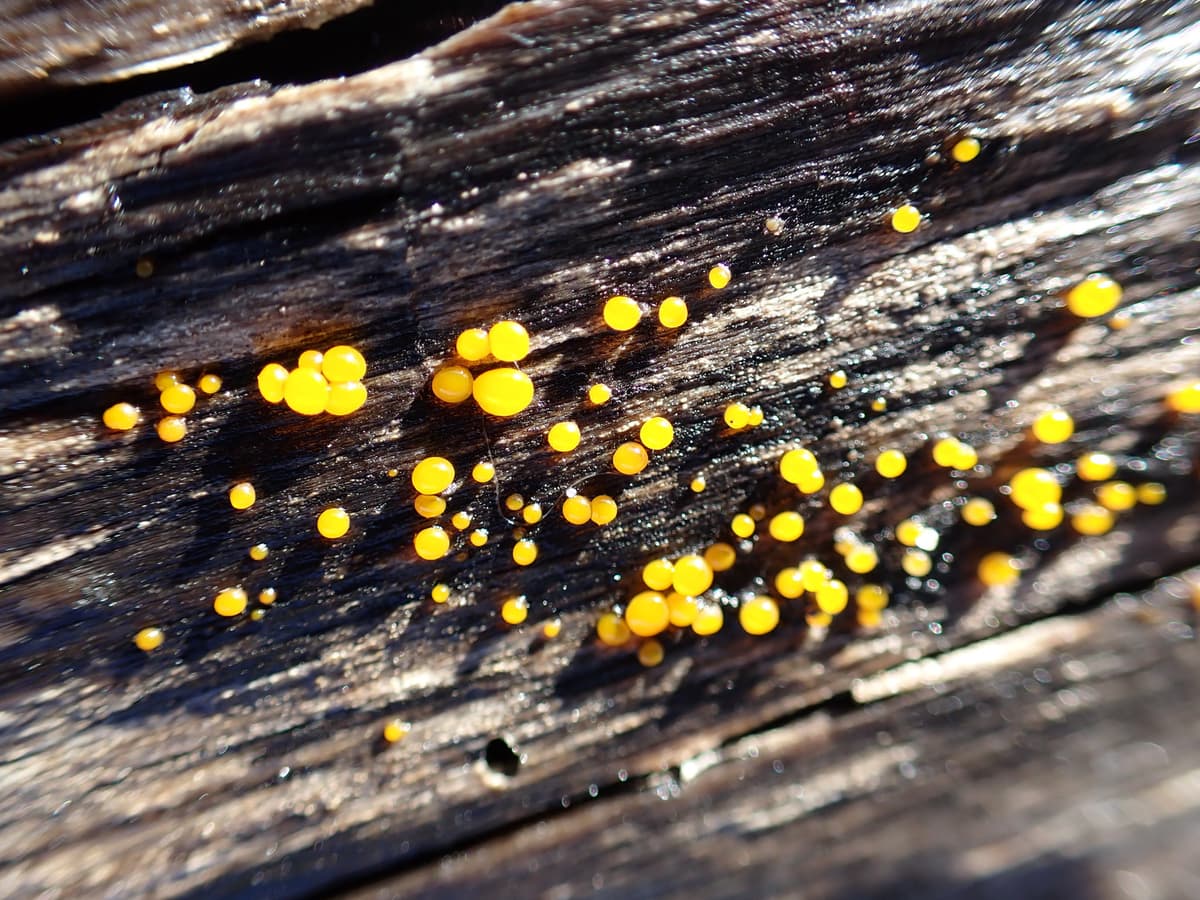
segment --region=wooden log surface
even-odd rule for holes
[[[1158,856],[1161,836],[1196,830],[1194,729],[1176,715],[1194,689],[1183,571],[1197,562],[1196,421],[1164,411],[1162,395],[1200,368],[1196,330],[1200,168],[1196,164],[1200,15],[1190,3],[696,4],[664,1],[518,4],[416,56],[342,79],[154,95],[56,133],[0,146],[0,511],[0,730],[0,890],[7,896],[307,894],[340,890],[734,895],[747,889],[826,896],[893,892],[919,868],[932,888],[1090,883],[1127,870],[1169,895],[1187,884],[1187,857]],[[799,546],[759,537],[716,582],[730,624],[714,639],[672,634],[655,670],[594,642],[596,615],[628,599],[642,563],[728,539],[729,516],[754,503],[807,516]],[[826,637],[806,627],[802,604],[785,604],[780,628],[754,640],[737,629],[735,606],[806,552],[833,562],[833,531],[846,522],[881,547],[879,579],[894,592],[881,634],[839,621]],[[1021,465],[1070,463],[1085,448],[1113,452],[1129,480],[1165,483],[1167,503],[1132,511],[1104,538],[1030,534],[999,491]],[[509,423],[436,402],[427,384],[460,330],[507,316],[531,328],[536,405]],[[369,404],[347,421],[304,420],[257,397],[253,376],[264,363],[346,340],[364,348]],[[428,453],[497,463],[496,486],[461,481],[451,501],[492,531],[490,546],[435,564],[415,558],[408,471]],[[167,447],[153,435],[154,374],[162,369],[220,372],[226,387],[191,414],[186,441]],[[777,457],[799,443],[817,453],[829,479],[855,478],[869,500],[849,521],[778,481]],[[676,333],[646,321],[625,336],[604,329],[598,308],[615,291],[650,303],[672,292],[688,297],[692,319]],[[1128,328],[1080,320],[1063,310],[1062,291],[1096,269],[1123,283]],[[611,471],[611,450],[654,413],[674,421],[677,440],[633,480]],[[916,513],[943,533],[930,578],[905,578],[891,529]],[[502,497],[513,490],[543,503],[537,565],[516,567]],[[568,527],[555,512],[569,487],[616,496],[621,514],[606,529]],[[281,595],[262,623],[217,619],[212,594],[236,582]],[[929,460],[930,436],[956,432],[980,449],[981,465],[958,484]],[[1029,567],[1016,589],[980,591],[974,566],[994,549],[1014,550]],[[1066,447],[1038,447],[1025,429],[1049,401],[1070,410],[1078,432]],[[960,525],[950,499],[965,492],[994,497],[1002,518],[981,532]],[[1062,830],[1061,816],[1107,814],[1106,801],[1145,810],[1145,829],[1128,836],[1119,818]],[[98,426],[98,412],[124,398],[143,407],[142,426],[119,437]],[[315,536],[314,515],[334,502],[352,512],[351,537],[332,545]],[[563,460],[544,447],[545,429],[565,417],[580,421],[585,443]],[[765,424],[733,435],[719,421],[730,399],[762,404]],[[869,466],[885,445],[910,453],[905,478],[884,483]],[[929,215],[914,235],[893,234],[886,215],[907,199]],[[962,167],[944,159],[948,140],[978,134],[984,154]],[[530,598],[529,624],[505,628],[496,609],[516,593]],[[253,510],[232,512],[224,491],[242,477],[259,487]],[[382,748],[379,729],[393,715],[414,723],[404,743]],[[169,638],[153,655],[135,650],[131,635],[156,623]],[[515,775],[487,764],[494,740],[516,749]],[[596,379],[614,386],[612,403],[590,409],[583,392]],[[719,260],[735,272],[727,290],[708,288],[704,273]],[[435,580],[453,586],[446,607],[427,601]],[[258,540],[273,547],[265,564],[245,557]],[[540,624],[557,616],[563,634],[541,641]],[[842,392],[825,385],[835,368],[851,377]],[[1062,469],[1070,500],[1088,493]]]

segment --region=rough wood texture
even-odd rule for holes
[[[756,876],[741,864],[780,856],[771,840],[735,857],[698,810],[711,801],[737,834],[765,833],[749,812],[771,780],[733,787],[746,734],[777,733],[786,771],[809,762],[862,800],[832,817],[826,803],[771,804],[791,841],[845,827],[839,877],[819,851],[762,872],[764,890],[815,881],[823,895],[887,885],[852,880],[858,853],[896,859],[939,848],[910,827],[924,804],[951,830],[967,814],[929,793],[930,780],[871,776],[905,761],[869,744],[926,699],[918,692],[858,709],[853,689],[906,660],[949,651],[1196,562],[1196,424],[1161,412],[1165,388],[1200,365],[1195,341],[1200,167],[1194,164],[1200,12],[1191,4],[1112,2],[810,5],[779,3],[520,4],[415,58],[344,80],[151,97],[43,140],[0,147],[0,385],[9,412],[0,427],[0,672],[4,677],[0,771],[0,891],[8,896],[263,893],[294,897],[406,872],[386,890],[504,886],[525,877],[540,818],[556,813],[533,887],[633,889],[612,866],[645,872],[646,892],[733,893]],[[768,638],[680,636],[653,672],[589,639],[597,612],[624,598],[643,561],[721,539],[731,514],[758,500],[774,511],[798,503],[772,473],[783,446],[810,445],[829,473],[859,476],[871,500],[855,527],[871,536],[922,510],[942,529],[946,558],[928,584],[905,582],[889,542],[881,573],[897,590],[885,637],[807,634],[798,605]],[[1056,462],[1098,445],[1142,461],[1172,497],[1100,541],[1034,540],[1007,515],[985,534],[966,534],[942,502],[958,491],[921,448],[939,430],[962,432],[983,451],[969,490],[992,494],[1018,464]],[[538,404],[511,424],[437,406],[426,386],[459,329],[513,314],[532,328]],[[502,538],[464,560],[422,564],[408,549],[417,523],[404,482],[384,476],[435,450],[465,467],[491,453],[501,475],[494,492],[462,486],[455,498]],[[348,422],[307,422],[263,403],[251,388],[258,366],[346,339],[362,346],[370,362],[368,407]],[[986,743],[986,698],[1005,688],[989,666],[964,676],[967,734],[958,745],[902,727],[896,745],[979,782],[981,805],[1013,789],[1000,773],[1020,759],[1031,791],[1053,781],[1016,742]],[[155,371],[218,369],[228,388],[193,414],[186,443],[165,448],[148,425],[123,438],[97,428],[97,412],[119,398],[152,408]],[[574,486],[618,496],[622,514],[606,531],[571,529],[553,514],[538,528],[539,564],[514,567],[499,497],[514,489],[552,508]],[[967,883],[1040,863],[1034,843],[989,847],[1024,821],[1051,822],[1006,796],[998,831],[972,830],[953,876]],[[1156,727],[1178,778],[1194,777],[1190,731],[1138,706],[1139,682],[1117,675],[1092,687],[1122,735]],[[761,541],[718,585],[731,602],[802,552],[826,553],[837,518],[812,499],[802,550]],[[596,312],[617,289],[647,300],[684,292],[694,315],[679,333],[605,333]],[[1122,280],[1133,325],[1117,332],[1066,315],[1058,292],[1096,268]],[[612,446],[657,412],[676,422],[677,443],[632,481],[608,472]],[[1104,652],[1136,629],[1106,608],[1044,626],[1084,656]],[[211,594],[236,581],[277,587],[282,600],[262,624],[216,621]],[[1020,590],[981,596],[971,574],[982,552],[1016,547],[1032,566]],[[1041,730],[1032,697],[1010,707],[1019,724],[1089,760],[1106,736],[1081,718]],[[1028,444],[1022,430],[1046,399],[1068,406],[1080,425],[1076,443],[1054,452]],[[647,791],[712,750],[716,772],[676,782],[685,805],[645,808]],[[545,427],[569,415],[584,425],[587,441],[567,462],[547,458]],[[353,538],[331,547],[314,538],[312,517],[331,501],[354,513]],[[732,398],[763,404],[768,422],[748,434],[726,435],[715,423]],[[863,473],[884,444],[912,451],[911,472],[893,486]],[[984,139],[985,155],[965,168],[929,158],[966,127]],[[479,760],[495,736],[519,748],[524,764],[507,780]],[[931,214],[916,235],[893,235],[883,219],[905,197]],[[1145,690],[1156,703],[1193,674],[1180,650]],[[252,477],[262,499],[250,514],[232,514],[223,492],[238,477]],[[503,629],[495,609],[512,592],[531,598],[530,627]],[[384,752],[376,736],[390,714],[415,722],[409,740]],[[129,637],[152,622],[168,629],[168,644],[145,659]],[[1109,776],[1078,771],[1062,796],[1079,805]],[[609,407],[583,409],[583,388],[600,377],[618,389]],[[737,273],[729,290],[706,289],[703,272],[722,259]],[[536,641],[536,625],[558,614],[565,626],[555,642]],[[447,609],[424,600],[437,578],[456,589]],[[716,856],[677,867],[695,834]],[[839,367],[853,375],[845,392],[827,392],[823,376]],[[1166,638],[1153,631],[1128,659],[1149,659]],[[276,549],[264,566],[244,557],[259,539]],[[435,872],[434,859],[470,845],[462,862]],[[1129,777],[1114,788],[1133,798],[1154,783]],[[685,485],[701,471],[713,488],[697,498]],[[853,819],[877,801],[897,818]],[[768,214],[786,220],[779,236],[763,231]],[[154,260],[153,277],[135,277],[137,259]],[[1194,831],[1194,797],[1177,814]],[[593,784],[603,800],[578,811]],[[676,812],[691,825],[655,826]]]

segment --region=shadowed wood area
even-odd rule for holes
[[[1198,374],[1200,10],[1188,2],[721,3],[518,3],[414,56],[338,79],[291,78],[139,96],[102,116],[0,145],[0,735],[0,891],[6,896],[312,896],[340,893],[899,896],[1123,895],[1136,878],[1154,897],[1194,893],[1194,867],[1173,850],[1199,827],[1195,730],[1185,712],[1196,688],[1191,606],[1200,558],[1197,416],[1169,411],[1163,397]],[[702,551],[716,540],[736,544],[739,557],[708,595],[725,606],[726,628],[711,638],[672,628],[657,668],[595,640],[597,616],[632,597],[646,561]],[[509,421],[438,401],[428,386],[461,330],[508,317],[530,329],[535,404]],[[1124,481],[1165,486],[1166,502],[1137,504],[1103,537],[1026,528],[1004,485],[1023,466],[1053,467],[1069,512],[1093,494],[1074,462],[1087,449],[1111,453]],[[857,587],[869,579],[892,592],[880,629],[857,628],[852,607],[827,630],[806,622],[807,600],[781,600],[780,627],[753,639],[739,629],[737,607],[809,554]],[[367,360],[367,404],[352,416],[305,418],[258,396],[258,370],[341,342],[360,347]],[[427,454],[447,456],[458,470],[446,514],[467,508],[490,541],[474,549],[458,531],[446,560],[419,560],[409,472]],[[158,440],[156,372],[220,373],[222,390],[199,398],[180,444]],[[816,453],[829,485],[853,479],[867,500],[849,517],[779,479],[779,456],[800,445]],[[610,456],[652,414],[671,419],[676,440],[635,477],[617,474]],[[1121,320],[1081,319],[1065,309],[1064,292],[1097,270],[1122,284]],[[729,519],[756,504],[806,517],[799,542],[733,538]],[[534,566],[514,564],[510,492],[542,504]],[[610,526],[569,526],[558,510],[570,490],[614,496],[621,510]],[[939,534],[928,575],[908,575],[895,527],[911,515]],[[279,592],[261,620],[215,616],[212,596],[232,585]],[[1011,551],[1025,568],[1017,585],[983,589],[976,568],[990,551]],[[1071,412],[1075,436],[1053,447],[1030,438],[1029,424],[1052,403]],[[944,433],[977,447],[980,464],[953,475],[933,462],[930,447]],[[847,525],[881,557],[870,576],[850,574],[833,548]],[[643,301],[648,314],[628,333],[606,328],[599,310],[615,292]],[[104,429],[99,413],[118,400],[138,404],[142,422],[126,435]],[[315,533],[316,514],[334,504],[351,513],[350,535],[332,543]],[[990,497],[999,518],[981,529],[962,524],[957,497]],[[653,307],[670,293],[686,297],[691,317],[677,331],[659,327]],[[721,419],[731,400],[762,406],[763,424],[735,433]],[[566,418],[580,423],[580,449],[553,454],[545,431]],[[907,452],[908,471],[889,481],[872,468],[883,447]],[[926,214],[914,234],[897,234],[888,217],[904,201]],[[254,482],[259,502],[235,512],[225,492],[239,479]],[[505,626],[500,603],[522,594],[530,607],[525,625]],[[947,148],[968,133],[982,143],[978,159],[955,164]],[[412,723],[404,741],[385,746],[382,725],[394,716]],[[128,66],[179,51],[150,37]],[[467,474],[480,459],[495,461],[496,482],[478,486]],[[132,644],[147,625],[167,635],[153,654]],[[734,273],[724,290],[706,281],[718,261]],[[613,387],[608,405],[586,402],[594,382]],[[428,599],[437,582],[452,588],[444,606]]]

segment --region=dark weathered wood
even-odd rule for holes
[[[417,57],[340,81],[152,97],[47,139],[0,147],[0,376],[8,414],[0,425],[0,728],[0,892],[134,895],[261,891],[289,897],[428,866],[446,851],[485,841],[597,790],[650,789],[658,773],[830,701],[831,727],[863,758],[872,717],[906,699],[854,711],[852,685],[908,659],[945,652],[1196,562],[1196,422],[1163,413],[1163,392],[1200,364],[1195,330],[1200,176],[1189,141],[1198,125],[1198,10],[1148,2],[798,5],[781,0],[755,4],[611,3],[517,5]],[[803,509],[809,524],[800,549],[761,539],[717,585],[730,605],[804,552],[825,555],[840,518],[777,484],[775,459],[797,442],[814,448],[829,474],[860,477],[870,501],[854,527],[886,546],[880,577],[896,589],[884,637],[809,634],[797,603],[770,637],[671,638],[663,667],[643,672],[628,651],[603,651],[590,639],[597,612],[623,600],[644,561],[727,537],[728,517],[753,502]],[[1039,545],[1012,518],[969,534],[941,504],[960,490],[928,460],[928,434],[961,432],[982,450],[967,490],[992,495],[1017,465],[1066,461],[1087,446],[1141,461],[1171,496],[1099,541],[1054,534]],[[438,406],[426,387],[457,329],[515,316],[533,331],[537,405],[509,424]],[[370,359],[368,407],[347,422],[305,422],[258,399],[252,381],[260,365],[346,339]],[[500,538],[464,560],[422,564],[407,547],[418,524],[402,473],[435,450],[465,469],[491,453],[500,473],[497,489],[461,485],[452,499]],[[221,371],[227,389],[199,407],[183,445],[163,447],[148,424],[122,438],[97,427],[98,412],[119,398],[153,408],[152,376],[163,368]],[[689,297],[693,320],[670,336],[649,324],[615,337],[598,320],[602,298],[619,289],[650,302],[675,291]],[[1124,283],[1132,326],[1119,332],[1065,314],[1061,289],[1100,268]],[[942,527],[946,562],[929,585],[905,582],[888,529],[916,511]],[[673,419],[678,441],[635,480],[612,475],[608,456],[651,413]],[[538,565],[516,568],[499,497],[516,490],[544,504]],[[621,516],[604,531],[567,527],[553,511],[568,486],[617,495]],[[281,601],[262,624],[217,621],[209,606],[216,588],[277,586]],[[1021,589],[981,595],[972,573],[980,554],[1016,548],[1031,566]],[[1033,412],[1052,399],[1076,415],[1080,434],[1068,448],[1038,449],[1022,437]],[[355,515],[351,540],[329,547],[312,534],[316,512],[336,501]],[[565,416],[580,420],[586,442],[565,461],[548,458],[544,429]],[[729,436],[717,424],[729,399],[762,403],[768,419],[758,430]],[[462,865],[461,885],[509,860],[503,883],[522,876],[525,860],[480,846]],[[911,472],[892,486],[868,475],[881,446],[910,450]],[[967,167],[932,158],[967,128],[984,139],[984,156]],[[497,736],[524,754],[516,777],[498,778],[479,759]],[[554,817],[579,846],[609,812],[641,812],[639,793],[590,818]],[[890,233],[885,214],[909,197],[931,216],[914,236]],[[232,514],[223,493],[239,477],[252,477],[262,499],[249,514]],[[505,630],[495,611],[514,592],[531,598],[530,625]],[[165,627],[169,642],[148,659],[131,647],[131,634],[148,623]],[[376,736],[391,714],[415,722],[407,742],[383,751]],[[1123,681],[1107,697],[1125,729],[1141,725]],[[685,851],[686,832],[647,828],[664,860]],[[898,827],[889,859],[939,845]],[[587,409],[582,392],[600,377],[618,393],[609,407]],[[707,289],[703,273],[721,259],[736,272],[729,290]],[[454,585],[455,601],[437,609],[425,599],[435,579]],[[542,621],[559,615],[564,634],[548,644],[534,638]],[[251,565],[244,551],[259,539],[275,548],[266,565]],[[706,880],[715,895],[741,877],[730,867]],[[842,393],[823,387],[834,368],[852,374]],[[605,872],[625,844],[596,844]],[[732,809],[733,791],[693,784]],[[1063,796],[1081,798],[1091,786],[1083,772]],[[697,497],[686,486],[701,471],[713,487]],[[499,849],[539,838],[523,828]],[[399,885],[430,886],[426,871]]]

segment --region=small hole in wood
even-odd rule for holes
[[[494,738],[486,745],[484,759],[489,768],[494,772],[509,777],[515,776],[520,768],[521,762],[520,757],[503,738]]]

